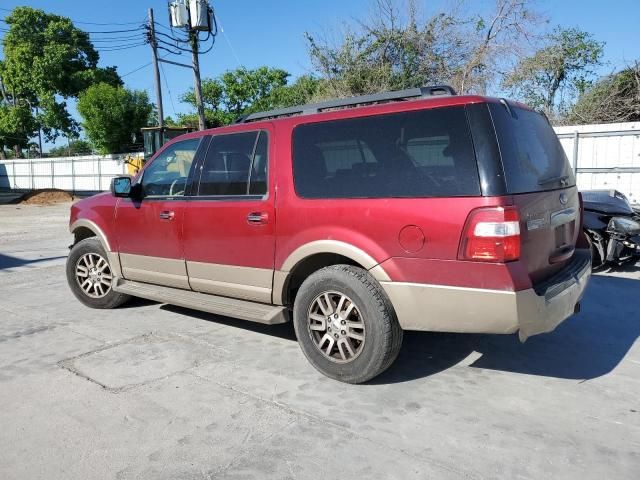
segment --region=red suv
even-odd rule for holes
[[[518,103],[479,96],[458,96],[448,87],[427,87],[251,114],[230,126],[183,135],[165,145],[134,179],[119,176],[112,183],[112,191],[75,203],[71,209],[70,229],[76,238],[66,266],[69,285],[80,301],[93,308],[114,308],[134,296],[271,325],[292,320],[302,351],[315,368],[331,378],[353,383],[365,382],[384,371],[398,355],[404,330],[518,334],[520,339],[551,330],[577,310],[590,273],[589,245],[581,232],[581,205],[572,170],[547,118]]]

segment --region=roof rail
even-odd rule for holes
[[[319,113],[323,111],[343,107],[349,107],[415,98],[421,98],[448,95],[456,95],[455,90],[451,86],[445,85],[436,85],[381,93],[326,101],[313,104],[300,105],[291,107],[262,112],[253,113],[241,116],[236,119],[234,123],[246,123],[259,120],[298,115],[303,114]]]

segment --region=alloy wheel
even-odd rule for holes
[[[108,263],[102,256],[96,253],[87,253],[80,257],[76,264],[75,273],[76,279],[79,286],[86,295],[92,298],[101,298],[107,295],[111,289],[113,276]]]
[[[360,309],[349,297],[339,292],[329,291],[320,294],[312,302],[308,312],[308,332],[316,347],[326,358],[333,362],[340,363],[349,363],[359,356],[363,349],[365,341],[365,327]]]

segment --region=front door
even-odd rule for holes
[[[266,303],[271,303],[274,262],[275,237],[274,194],[273,182],[268,182],[269,136],[267,130],[214,135],[194,181],[193,195],[184,218],[184,246],[189,280],[192,290]]]
[[[142,199],[121,199],[117,206],[115,223],[122,273],[125,279],[188,289],[189,286],[183,252],[182,233],[186,202],[185,197],[196,152],[201,139],[193,138],[169,144],[145,167],[140,181],[143,193]]]

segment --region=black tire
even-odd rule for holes
[[[67,281],[71,290],[78,300],[88,307],[99,309],[109,309],[116,308],[128,301],[131,297],[128,295],[116,292],[110,287],[104,287],[105,295],[98,297],[93,297],[86,293],[81,286],[79,281],[76,276],[76,269],[81,259],[88,254],[92,254],[100,256],[108,263],[108,257],[105,250],[99,240],[94,237],[82,240],[74,245],[71,250],[67,259],[66,268]],[[111,265],[108,265],[109,271],[113,277]]]
[[[296,335],[302,351],[311,364],[319,371],[330,378],[348,383],[356,384],[365,382],[384,372],[395,360],[401,348],[403,333],[391,303],[379,283],[365,270],[349,265],[334,265],[317,270],[303,282],[295,299],[293,316]],[[355,305],[364,327],[364,339],[357,355],[352,360],[339,360],[343,363],[337,363],[322,352],[310,328],[309,314],[315,303],[326,292],[346,295]],[[329,326],[330,313],[324,322]],[[317,334],[331,335],[325,331]]]

